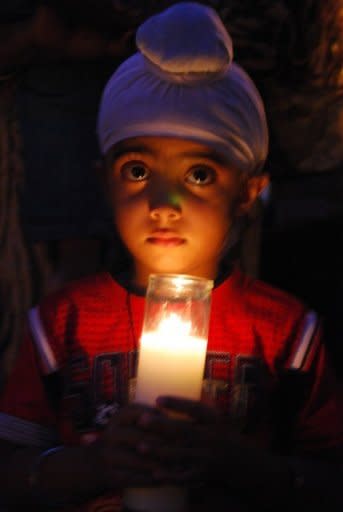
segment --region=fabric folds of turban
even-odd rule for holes
[[[190,2],[176,4],[163,12],[150,18],[139,27],[136,36],[138,52],[123,63],[112,76],[105,87],[100,105],[98,121],[98,135],[101,149],[104,154],[115,144],[125,139],[142,136],[178,137],[204,144],[218,151],[231,163],[247,173],[256,173],[263,167],[268,152],[268,132],[263,103],[255,85],[243,69],[233,62],[232,41],[216,12],[211,8]]]

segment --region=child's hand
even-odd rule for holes
[[[89,447],[96,473],[101,476],[102,484],[105,489],[112,489],[133,486],[150,486],[157,482],[154,474],[162,470],[158,460],[148,454],[142,453],[139,447],[157,443],[158,434],[144,427],[144,417],[156,419],[162,415],[160,410],[136,404],[132,404],[122,409],[114,415],[100,438]]]
[[[256,467],[260,462],[260,451],[255,449],[241,436],[235,431],[229,421],[213,408],[199,402],[173,397],[161,397],[157,400],[157,404],[164,413],[159,415],[147,413],[140,416],[139,424],[151,433],[150,441],[148,437],[137,447],[140,453],[156,460],[159,466],[153,474],[156,479],[163,483],[181,483],[189,486],[207,484],[213,482],[217,485],[236,488],[244,487],[251,475],[253,479]]]
[[[228,420],[214,409],[200,402],[172,397],[160,397],[157,401],[158,409],[137,404],[133,404],[123,409],[113,417],[100,440],[94,443],[95,456],[94,460],[106,489],[112,489],[133,486],[152,486],[162,484],[180,484],[188,486],[210,485],[221,486],[229,491],[250,489],[259,491],[261,485],[274,474],[281,481],[285,472],[278,459],[257,448],[236,432]]]

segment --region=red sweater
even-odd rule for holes
[[[213,402],[236,421],[244,432],[258,443],[275,451],[312,457],[341,452],[343,436],[343,419],[330,383],[331,377],[326,364],[326,359],[316,315],[292,297],[261,282],[249,278],[236,271],[213,291],[207,357],[202,399]],[[28,333],[24,341],[15,367],[5,390],[0,399],[0,438],[26,445],[47,447],[63,443],[68,444],[89,442],[106,422],[107,418],[126,402],[134,386],[137,347],[143,319],[144,298],[130,293],[116,282],[109,274],[103,273],[71,284],[45,300],[41,305],[30,312]]]

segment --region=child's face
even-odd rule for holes
[[[160,137],[136,137],[125,141],[116,145],[109,154],[108,181],[114,219],[119,235],[133,258],[134,280],[137,285],[146,286],[149,273],[184,273],[214,279],[235,217],[247,212],[260,189],[249,185],[251,181],[244,178],[240,172],[225,162],[224,159],[207,146],[183,139]]]

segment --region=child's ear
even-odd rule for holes
[[[263,175],[249,177],[244,183],[242,189],[240,197],[238,202],[237,209],[237,214],[240,216],[248,214],[252,208],[257,199],[265,188],[269,185],[269,176],[266,174],[261,174]]]

